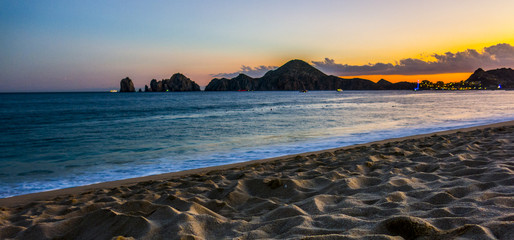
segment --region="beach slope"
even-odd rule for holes
[[[110,239],[118,237],[140,239],[401,239],[514,239],[514,121],[498,124],[410,137],[323,151],[203,169],[147,177],[15,197],[0,200],[0,239]]]

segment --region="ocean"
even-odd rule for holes
[[[305,93],[278,91],[274,92],[220,92],[142,93],[18,93],[0,94],[0,198],[17,195],[149,175],[246,161],[338,147],[391,138],[514,120],[514,91],[418,91],[313,91]]]

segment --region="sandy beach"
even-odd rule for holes
[[[502,123],[389,140],[347,147],[276,158],[98,184],[0,199],[0,239],[261,239],[514,239],[514,121]]]

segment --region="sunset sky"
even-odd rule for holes
[[[376,81],[381,78],[393,81],[415,81],[419,79],[454,81],[463,80],[478,67],[489,69],[501,67],[514,67],[514,0],[484,1],[457,0],[451,1],[199,1],[30,1],[0,0],[0,92],[27,91],[82,91],[119,89],[119,81],[127,76],[133,80],[136,88],[142,88],[154,78],[160,80],[180,71],[203,87],[214,77],[229,77],[238,72],[243,72],[258,78],[268,70],[281,65],[292,59],[302,59],[326,73],[341,76],[358,76]]]

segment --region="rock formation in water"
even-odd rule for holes
[[[510,68],[503,68],[492,70],[485,71],[481,68],[479,68],[464,82],[471,83],[475,83],[480,84],[484,87],[490,89],[494,89],[501,85],[501,88],[508,89],[514,89],[514,70]]]
[[[149,89],[148,86],[145,86],[145,91],[156,92],[164,92],[168,91],[172,92],[195,91],[200,91],[199,85],[182,74],[176,73],[169,79],[165,79],[158,81],[155,79],[151,80]]]
[[[135,90],[134,85],[132,81],[128,76],[120,81],[120,92],[135,92]]]
[[[205,91],[227,91],[250,90],[260,91],[283,90],[334,90],[338,89],[349,90],[368,90],[395,89],[395,87],[405,87],[401,85],[392,84],[385,87],[380,84],[375,83],[369,80],[357,78],[350,79],[346,79],[335,76],[329,76],[305,62],[301,60],[292,60],[277,69],[269,71],[262,78],[252,78],[243,74],[231,79],[221,78],[223,79],[214,79],[206,86]]]
[[[150,83],[150,89],[148,89],[152,92],[162,92],[162,81],[157,81],[156,79],[152,79]]]

